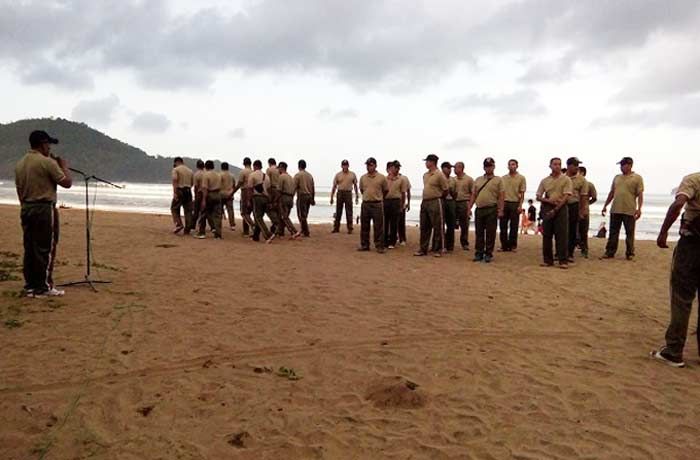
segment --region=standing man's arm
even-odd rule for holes
[[[684,194],[678,194],[673,204],[669,208],[663,224],[657,239],[657,246],[661,248],[668,248],[667,241],[668,237],[668,233],[671,227],[677,220],[683,208],[686,204],[689,198]]]
[[[501,218],[504,216],[505,192],[502,190],[499,194],[498,203],[498,217]]]
[[[332,189],[330,195],[330,205],[333,205],[334,203],[334,197],[336,193],[337,186],[337,182],[336,177],[334,177]]]
[[[177,173],[173,169],[172,179],[173,193],[173,197],[176,197],[177,195],[178,181],[177,177]]]
[[[523,211],[523,204],[525,199],[525,195],[527,187],[526,179],[523,178],[523,183],[519,192],[519,197],[518,212],[519,216]]]
[[[405,209],[406,211],[410,211],[411,199],[411,190],[410,186],[408,186],[406,192],[406,204]]]
[[[613,200],[615,192],[615,185],[613,181],[613,184],[607,198],[603,208],[602,211],[602,216],[605,216],[607,212],[607,208],[608,206]]]
[[[353,182],[355,194],[355,203],[356,205],[359,204],[360,193],[359,193],[358,189],[358,185],[356,175],[353,181]]]
[[[67,161],[60,157],[56,157],[57,164],[61,169],[63,173],[63,179],[57,182],[58,185],[64,188],[71,188],[72,184],[72,179],[68,165]]]
[[[638,205],[637,204],[637,209],[634,216],[637,221],[641,216],[642,214],[642,208],[644,201],[644,194],[642,190],[637,197],[637,201]]]
[[[315,186],[313,176],[311,176],[311,197],[312,197],[311,201],[311,205],[314,205],[315,207]]]
[[[583,190],[580,195],[579,204],[579,219],[584,219],[587,215],[588,217],[589,209],[589,198],[588,193],[583,193]]]

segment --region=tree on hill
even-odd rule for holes
[[[0,178],[14,178],[14,164],[24,155],[28,147],[28,136],[31,131],[40,129],[48,132],[61,142],[52,148],[52,152],[67,159],[72,167],[114,181],[142,183],[166,183],[170,181],[170,172],[173,162],[173,157],[150,156],[142,150],[106,135],[84,124],[58,118],[45,118],[43,119],[28,119],[6,124],[0,124]],[[185,163],[194,170],[196,158],[184,158]],[[240,169],[231,165],[230,171],[236,176]],[[221,164],[216,160],[216,169]]]

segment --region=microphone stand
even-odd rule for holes
[[[91,180],[109,185],[118,189],[124,188],[107,180],[98,177],[94,175],[89,175],[77,169],[71,168],[67,168],[71,171],[82,176],[85,184],[85,227],[86,249],[86,272],[83,280],[65,283],[59,286],[72,286],[86,284],[95,292],[98,292],[94,285],[95,284],[110,284],[112,281],[100,280],[91,280],[91,241],[89,209],[89,191],[88,187]]]

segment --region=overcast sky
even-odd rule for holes
[[[50,116],[80,121],[153,154],[216,158],[239,164],[244,154],[264,159],[270,156],[293,163],[303,156],[320,184],[327,184],[345,157],[356,172],[364,171],[363,159],[372,154],[380,163],[399,158],[413,183],[419,186],[424,154],[433,153],[448,161],[465,160],[469,174],[478,176],[484,156],[493,156],[502,174],[510,157],[517,158],[532,190],[546,173],[549,157],[578,155],[589,167],[589,177],[602,189],[607,188],[623,155],[633,156],[650,192],[669,194],[684,174],[700,171],[700,130],[700,0],[520,0],[422,0],[260,0],[256,1],[74,0],[32,1],[0,0],[0,122]]]

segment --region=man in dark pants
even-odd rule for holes
[[[298,173],[294,176],[297,198],[297,215],[301,228],[301,232],[304,237],[310,237],[310,231],[307,219],[309,212],[311,206],[315,206],[315,186],[313,176],[306,171],[307,163],[303,159],[298,161]]]
[[[668,248],[667,242],[669,229],[675,223],[685,206],[685,213],[681,221],[680,238],[674,251],[671,272],[670,292],[671,304],[671,319],[665,335],[666,345],[661,350],[653,351],[650,356],[674,367],[684,367],[683,354],[693,302],[700,293],[700,172],[684,177],[677,191],[675,200],[668,211],[657,240],[657,245],[661,248]],[[700,347],[700,326],[696,331]]]
[[[448,162],[441,163],[441,170],[448,182],[448,192],[442,201],[443,209],[443,216],[444,222],[443,226],[444,236],[444,248],[446,252],[453,252],[454,248],[456,221],[456,205],[455,201],[456,191],[456,181],[451,175],[453,166]],[[433,238],[433,251],[438,251],[439,247],[435,238]]]
[[[370,227],[372,223],[374,227],[374,240],[375,248],[378,253],[384,253],[384,219],[383,200],[388,191],[388,183],[386,177],[376,171],[377,161],[371,157],[366,160],[367,173],[360,178],[360,183],[359,187],[363,199],[361,207],[361,234],[359,251],[369,251],[370,247]]]
[[[463,250],[469,251],[469,242],[468,237],[469,233],[470,211],[468,208],[469,202],[473,188],[474,180],[468,175],[464,173],[465,166],[463,162],[457,162],[455,165],[455,188],[456,192],[455,203],[455,211],[457,219],[457,223],[460,229],[460,243]]]
[[[572,194],[568,197],[567,202],[569,224],[568,229],[567,259],[569,263],[574,263],[574,255],[579,227],[579,221],[588,214],[588,196],[589,194],[586,180],[579,172],[579,165],[582,162],[576,157],[567,158],[567,166],[566,175],[571,180],[572,186]]]
[[[233,204],[235,191],[235,179],[229,171],[229,166],[228,162],[221,162],[221,172],[220,170],[221,180],[222,210],[222,219],[223,217],[223,212],[225,209],[227,216],[230,230],[234,231],[236,226],[234,208]]]
[[[572,184],[570,179],[561,172],[562,163],[560,158],[551,158],[550,163],[551,175],[542,180],[537,191],[537,200],[542,203],[543,229],[543,266],[554,266],[554,257],[552,243],[552,238],[556,237],[557,254],[560,269],[568,269],[568,247],[568,212],[567,201],[572,192]]]
[[[355,196],[355,204],[359,204],[359,196],[357,180],[355,173],[349,170],[349,164],[348,160],[342,160],[341,165],[341,171],[334,176],[330,200],[331,207],[334,203],[334,197],[337,197],[337,203],[332,233],[339,233],[340,223],[343,211],[345,209],[347,229],[348,234],[352,234],[353,228],[353,200],[352,194],[354,188]]]
[[[184,235],[189,235],[193,228],[193,200],[191,188],[193,184],[193,171],[185,165],[181,156],[174,159],[174,166],[172,172],[173,198],[171,204],[171,213],[175,227],[173,232],[176,234],[184,230]],[[180,208],[184,208],[185,222],[184,228],[180,213]]]
[[[404,183],[403,187],[406,191],[406,202],[405,206],[402,210],[399,215],[398,228],[398,240],[400,246],[406,246],[406,213],[410,211],[411,195],[411,185],[409,180],[407,176],[400,174],[401,163],[397,160],[395,164],[399,173],[399,176]]]
[[[59,233],[58,213],[56,209],[57,185],[67,189],[73,185],[67,163],[64,159],[50,155],[51,144],[57,144],[58,140],[53,138],[43,131],[33,131],[29,137],[30,149],[15,166],[15,182],[17,194],[21,205],[21,218],[23,233],[24,252],[23,271],[25,282],[24,290],[27,297],[64,296],[64,291],[55,289],[52,276]]]
[[[587,259],[589,253],[588,238],[588,234],[590,230],[590,206],[596,202],[597,202],[597,191],[593,183],[586,179],[586,182],[588,190],[588,204],[587,209],[583,216],[579,221],[578,236],[578,244],[581,250],[582,256]],[[587,169],[583,166],[579,166],[579,172],[585,179],[587,175]]]
[[[278,231],[278,236],[283,236],[285,228],[289,231],[292,239],[296,239],[301,237],[301,233],[297,231],[289,216],[293,207],[294,199],[294,195],[296,191],[296,186],[292,177],[287,172],[288,164],[283,161],[279,163],[278,168],[280,172],[280,176],[279,180],[281,197],[280,198],[280,219],[283,224]]]
[[[439,159],[436,155],[430,154],[424,159],[425,165],[428,170],[423,176],[423,181],[424,185],[420,213],[420,250],[413,255],[418,256],[427,256],[432,235],[434,254],[435,257],[441,257],[445,253],[444,242],[444,212],[442,201],[448,192],[449,185],[445,176],[437,167],[437,163]]]
[[[251,162],[251,158],[245,157],[243,161],[243,168],[239,173],[238,179],[235,190],[241,190],[240,197],[240,211],[243,222],[243,236],[248,236],[250,232],[255,226],[253,219],[251,218],[252,208],[252,191],[248,183],[250,174],[252,173]]]
[[[387,173],[388,191],[384,198],[383,209],[384,207],[384,234],[385,248],[392,249],[396,247],[398,240],[398,224],[400,214],[405,207],[405,198],[406,192],[405,187],[405,183],[398,174],[398,169],[396,165],[397,161],[387,162]]]
[[[500,243],[502,252],[517,251],[519,221],[525,194],[527,186],[525,177],[518,173],[519,162],[512,158],[508,163],[508,167],[509,173],[502,177],[504,192],[504,207],[503,216],[500,220]]]
[[[196,238],[201,239],[205,239],[206,221],[213,230],[215,239],[222,239],[222,233],[221,229],[222,211],[221,175],[214,170],[214,162],[208,159],[205,163],[205,172],[202,177],[201,184],[201,202],[200,207],[203,211],[204,218],[200,218],[199,229]]]
[[[476,232],[475,255],[474,262],[480,262],[489,263],[493,261],[493,255],[499,218],[503,217],[505,191],[501,177],[494,176],[495,160],[489,157],[484,160],[483,165],[485,174],[475,180],[474,187],[468,208],[470,212],[475,203],[476,205],[475,222]]]
[[[268,193],[270,185],[269,178],[262,170],[262,162],[256,159],[253,163],[253,171],[250,175],[248,184],[251,189],[252,197],[252,206],[255,225],[252,238],[255,242],[260,240],[260,235],[262,232],[264,240],[268,244],[274,240],[275,235],[268,227],[264,220],[264,216],[268,211],[270,204]]]
[[[206,216],[202,207],[202,181],[205,171],[204,172],[205,165],[204,161],[198,160],[196,164],[196,171],[193,176],[194,194],[193,211],[192,224],[194,229],[202,226],[202,224],[206,225]]]
[[[641,216],[642,212],[644,185],[642,177],[632,171],[634,161],[629,157],[624,157],[619,163],[622,173],[616,176],[602,211],[602,216],[606,215],[608,205],[612,202],[608,243],[606,247],[605,254],[601,259],[610,259],[614,258],[618,248],[620,229],[624,225],[626,235],[626,260],[633,260],[635,255],[635,230],[636,222]]]

